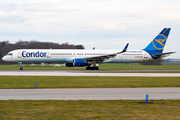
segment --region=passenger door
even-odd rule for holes
[[[21,53],[23,52],[19,51],[18,52],[17,57],[20,58],[22,57],[22,54]]]
[[[49,50],[47,53],[47,58],[51,58],[50,57],[51,52]]]

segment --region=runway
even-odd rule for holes
[[[180,88],[176,87],[171,87],[169,88],[89,88],[61,89],[0,89],[0,100],[11,100],[9,99],[18,100],[145,100],[145,97],[147,93],[149,96],[149,100],[159,100],[180,99]]]
[[[95,71],[92,72],[94,73],[88,73],[81,70],[22,70],[24,71],[16,70],[1,70],[0,72],[0,76],[129,76],[146,77],[180,77],[180,73],[99,73]]]
[[[15,100],[144,100],[146,94],[150,94],[149,95],[150,100],[158,100],[165,99],[163,100],[172,99],[180,99],[180,88],[176,87],[174,88],[86,88],[64,89],[0,89],[0,100],[8,100],[12,99]],[[22,70],[24,71],[16,70],[0,70],[0,76],[123,76],[150,77],[180,77],[180,73],[98,73],[94,70],[93,73],[88,73],[84,70]]]

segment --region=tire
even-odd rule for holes
[[[95,68],[94,67],[90,67],[90,70],[94,70]]]
[[[99,70],[99,67],[95,67],[95,70]]]

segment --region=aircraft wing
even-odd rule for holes
[[[168,55],[169,53],[169,55],[174,53],[176,52],[167,52],[167,53],[155,54],[152,56],[157,56],[164,55]]]
[[[109,54],[98,56],[91,57],[87,57],[84,59],[91,60],[97,60],[104,61],[106,59],[112,58],[116,56],[118,54],[120,54],[126,52],[126,51],[128,47],[129,43],[128,42],[124,49],[120,52],[115,53],[113,54]]]

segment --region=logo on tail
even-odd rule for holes
[[[165,36],[162,34],[160,34],[156,37],[157,38],[152,41],[154,47],[159,50],[164,49],[165,44],[167,40]]]

